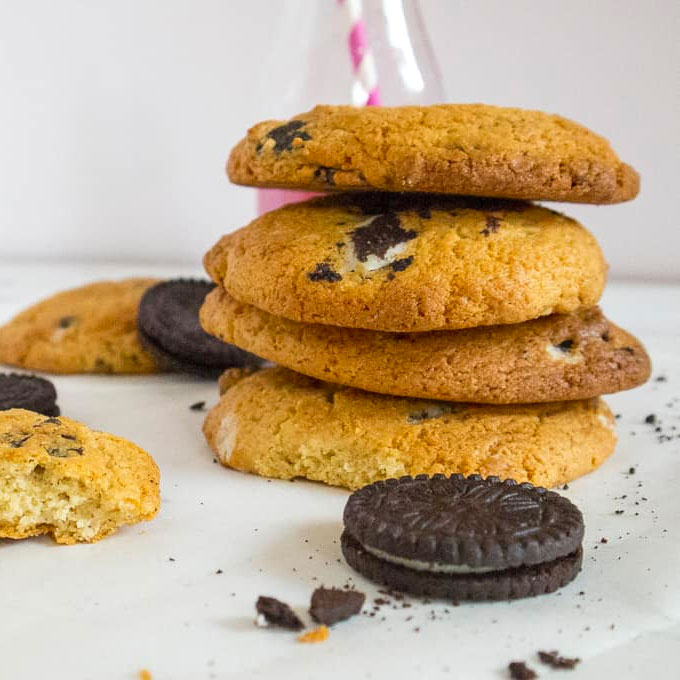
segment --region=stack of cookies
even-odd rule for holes
[[[222,396],[204,423],[206,438],[223,465],[278,478],[304,477],[354,489],[382,478],[422,474],[482,474],[553,487],[593,470],[615,449],[614,416],[599,396],[638,386],[649,377],[650,360],[638,340],[609,321],[596,305],[605,286],[607,266],[595,237],[573,219],[528,201],[541,200],[607,204],[633,199],[639,187],[638,173],[618,159],[607,141],[579,125],[553,114],[478,105],[443,105],[431,107],[373,108],[319,107],[288,122],[270,121],[256,125],[232,152],[227,171],[232,182],[252,186],[333,193],[285,206],[222,238],[206,255],[205,266],[217,288],[206,297],[200,320],[207,332],[279,365],[269,368],[228,371],[220,381]]]

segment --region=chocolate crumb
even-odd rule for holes
[[[288,605],[272,597],[260,596],[256,603],[256,612],[263,617],[265,622],[269,624],[293,630],[301,630],[305,626]]]
[[[555,669],[572,669],[580,662],[580,658],[569,658],[560,656],[557,650],[549,652],[543,651],[538,651],[538,656],[541,662]]]
[[[311,600],[310,615],[316,622],[329,625],[345,620],[359,613],[365,601],[365,595],[355,590],[344,590],[336,588],[326,588],[320,587],[313,592]]]
[[[342,276],[331,268],[330,264],[326,262],[317,263],[314,271],[307,274],[307,277],[314,282],[324,281],[332,283],[342,280]]]
[[[636,472],[636,468],[634,467],[630,467],[628,471],[629,476],[630,475],[634,475]]]
[[[205,406],[205,401],[199,401],[194,403],[189,406],[189,409],[193,411],[203,411]]]
[[[223,572],[223,570],[221,569],[217,569],[215,573],[217,575],[222,574]]]
[[[600,540],[601,545],[602,544],[606,544],[608,543],[608,539],[604,537],[603,536]]]
[[[526,666],[525,662],[510,662],[508,666],[508,670],[511,678],[514,680],[534,680],[537,676],[536,672]]]
[[[657,418],[655,414],[651,414],[647,415],[644,421],[645,424],[656,424],[657,420]]]
[[[667,377],[664,375],[660,375],[655,378],[655,382],[665,382],[667,381]]]

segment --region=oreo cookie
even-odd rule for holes
[[[495,477],[457,475],[444,475],[408,477],[377,482],[354,492],[349,498],[344,511],[344,531],[341,542],[343,554],[349,565],[371,580],[414,595],[460,600],[503,600],[534,596],[554,591],[573,580],[582,566],[583,514],[567,499],[546,489]]]
[[[30,410],[53,418],[60,414],[60,410],[56,403],[57,394],[54,385],[48,380],[32,375],[14,374],[0,374],[0,411],[15,408]]]
[[[259,358],[235,346],[223,342],[205,332],[199,323],[199,311],[207,294],[215,288],[215,284],[206,280],[176,279],[159,283],[149,288],[140,301],[138,319],[138,331],[143,344],[165,370],[192,373],[212,377],[216,377],[227,368],[261,364]]]

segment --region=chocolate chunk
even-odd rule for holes
[[[365,263],[370,255],[383,259],[390,248],[416,238],[417,234],[414,230],[404,230],[401,226],[400,219],[394,211],[374,217],[366,224],[357,228],[352,232],[351,237],[357,259]]]
[[[301,630],[305,626],[288,605],[274,598],[265,596],[260,596],[256,603],[256,612],[263,617],[266,623],[288,629],[293,630]]]
[[[56,403],[57,394],[54,386],[50,381],[33,375],[15,374],[0,374],[0,410],[19,408],[36,412],[46,416],[58,416],[60,411]]]
[[[436,404],[424,410],[411,413],[407,417],[407,422],[411,424],[418,424],[424,421],[439,417],[463,410],[464,406],[450,404],[443,401],[441,404]]]
[[[24,436],[17,439],[13,440],[10,441],[10,446],[13,448],[21,448],[27,440],[31,438],[32,434],[29,434]]]
[[[37,424],[36,426],[47,425],[47,424],[56,425],[62,425],[62,423],[58,418],[54,417],[50,417],[45,420]]]
[[[216,377],[227,368],[257,365],[262,362],[259,358],[233,345],[221,341],[205,332],[199,323],[199,311],[206,297],[216,286],[210,281],[196,279],[173,279],[151,286],[144,294],[139,304],[138,327],[140,339],[162,367],[168,370],[212,377]]]
[[[66,458],[78,456],[82,456],[84,451],[83,447],[65,447],[55,446],[53,447],[44,447],[46,451],[50,456],[60,458]]]
[[[552,651],[548,652],[544,651],[538,651],[538,656],[541,662],[555,669],[572,669],[580,662],[580,658],[573,658],[563,657],[559,655],[558,651]]]
[[[58,322],[58,328],[65,329],[71,327],[77,320],[77,316],[65,316],[60,318]]]
[[[310,281],[317,282],[323,281],[333,283],[342,280],[342,276],[331,268],[330,264],[326,262],[317,263],[314,271],[307,274]]]
[[[330,186],[335,186],[334,177],[336,170],[328,167],[321,166],[315,170],[314,175],[315,179],[319,180],[324,184]]]
[[[573,348],[574,344],[574,339],[567,339],[554,346],[559,350],[564,353],[568,353]]]
[[[396,260],[390,264],[391,268],[394,272],[398,272],[403,271],[409,267],[413,262],[413,256],[409,256],[409,257]]]
[[[328,589],[321,587],[315,590],[311,599],[310,615],[317,622],[327,625],[331,625],[360,613],[365,600],[365,595],[357,591],[349,590],[342,590],[334,588]]]
[[[485,236],[489,236],[490,234],[498,232],[500,225],[501,220],[497,217],[492,215],[487,215],[486,218],[485,227],[479,232]]]
[[[535,671],[526,666],[525,662],[511,662],[508,666],[508,670],[511,678],[514,680],[532,680],[538,677]]]
[[[265,135],[265,139],[272,139],[275,143],[273,150],[277,153],[281,153],[284,151],[291,151],[293,148],[293,144],[296,139],[307,141],[311,139],[310,135],[302,129],[308,123],[300,120],[293,120],[271,130]],[[261,142],[256,149],[257,152],[261,151],[264,144]]]

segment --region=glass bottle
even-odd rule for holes
[[[378,103],[385,106],[408,105],[424,105],[445,102],[445,96],[440,71],[427,34],[417,0],[303,0],[296,3],[287,3],[284,15],[280,17],[279,43],[271,46],[269,65],[264,66],[266,91],[259,101],[259,119],[284,119],[309,110],[318,104],[349,104],[357,106]],[[305,199],[314,194],[305,192],[259,188],[257,200],[258,215],[288,203]],[[378,96],[372,97],[366,82],[375,82]],[[277,79],[281,86],[272,88],[272,75],[281,74]]]

